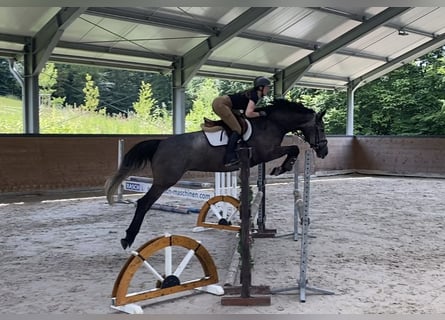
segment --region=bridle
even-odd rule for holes
[[[314,150],[318,150],[323,148],[326,147],[326,146],[328,142],[326,138],[321,139],[320,136],[320,132],[322,129],[320,124],[316,123],[315,126],[315,141],[312,143],[309,142],[312,149],[313,148]]]
[[[322,130],[321,124],[317,123],[316,119],[314,119],[315,123],[314,127],[315,131],[315,134],[313,135],[314,139],[311,139],[312,135],[309,135],[309,140],[304,133],[304,131],[300,131],[303,133],[295,133],[306,142],[309,143],[310,147],[316,151],[326,147],[326,146],[328,142],[326,138],[321,139],[320,137],[320,133],[323,129]]]

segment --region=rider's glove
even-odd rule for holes
[[[268,115],[267,114],[265,111],[262,110],[258,112],[260,116],[260,117],[264,117]]]

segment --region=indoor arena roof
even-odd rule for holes
[[[295,84],[305,87],[342,89],[371,81],[445,44],[445,7],[123,7],[62,8],[58,7],[2,7],[0,11],[0,57],[20,57],[24,52],[26,46],[32,43],[35,52],[54,62],[77,63],[167,73],[178,67],[187,76],[199,75],[242,80],[250,80],[259,74],[283,81],[285,89]]]

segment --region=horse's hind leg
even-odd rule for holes
[[[162,194],[168,188],[154,185],[152,185],[149,191],[141,198],[137,201],[137,205],[135,213],[133,218],[126,232],[126,237],[121,240],[121,244],[124,249],[131,246],[134,241],[137,234],[138,234],[146,213],[151,207],[159,198]]]

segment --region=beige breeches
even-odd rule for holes
[[[215,98],[212,104],[212,108],[215,113],[234,131],[235,131],[239,134],[241,134],[241,126],[232,112],[232,106],[231,101],[229,96],[222,96]]]

